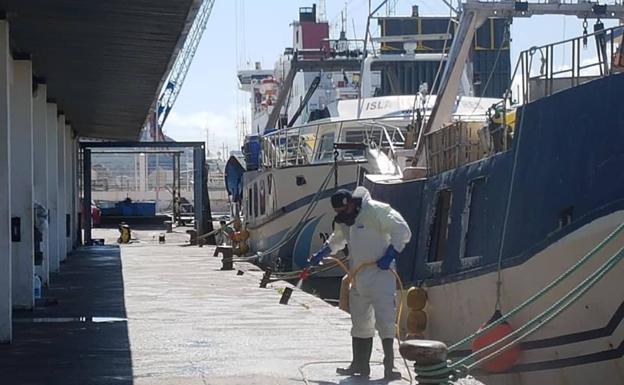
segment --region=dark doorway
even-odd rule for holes
[[[428,258],[428,262],[434,262],[441,261],[444,259],[448,230],[448,223],[452,194],[450,189],[439,190],[437,196],[436,205],[430,232],[430,245]]]

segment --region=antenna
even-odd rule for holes
[[[318,18],[318,22],[325,22],[326,20],[326,1],[324,0],[319,0],[318,15],[317,20]]]
[[[396,10],[397,0],[390,0],[386,5],[386,16],[393,16],[396,14]]]
[[[210,137],[209,139],[210,133],[209,126],[206,124],[204,128],[204,129],[206,136],[205,142],[206,144],[206,156],[209,157],[210,155],[210,146],[209,148],[210,142]]]

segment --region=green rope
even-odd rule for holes
[[[517,330],[497,341],[452,364],[451,367],[462,364],[487,350],[520,334],[521,335],[492,353],[491,353],[466,366],[470,369],[498,355],[508,349],[536,331],[556,317],[574,303],[598,282],[614,267],[624,258],[624,248],[621,248],[616,254],[611,257],[598,269],[569,292],[561,299]],[[526,333],[521,333],[527,329]],[[536,325],[531,327],[532,323]]]
[[[415,365],[414,368],[419,377],[419,383],[440,383],[447,384],[454,379],[463,377],[473,368],[507,350],[538,330],[572,305],[598,282],[624,258],[624,247],[621,248],[597,269],[553,304],[519,328],[503,338],[488,345],[455,362],[448,361],[435,365],[425,366]],[[507,314],[448,348],[451,351],[500,324],[526,307],[532,304],[539,299],[573,273],[600,251],[617,236],[621,234],[624,229],[624,223],[622,223],[582,258],[547,286],[515,308]],[[494,351],[469,364],[467,362],[513,338],[513,340]]]
[[[460,372],[449,367],[450,361],[445,362],[440,364],[428,366],[414,364],[414,371],[419,376],[417,380],[419,384],[450,384],[452,379],[460,377]]]
[[[453,351],[482,334],[504,322],[525,308],[538,300],[572,274],[577,270],[596,254],[599,252],[610,242],[624,230],[624,223],[622,223],[610,234],[581,259],[548,285],[500,318],[449,347],[449,351]]]

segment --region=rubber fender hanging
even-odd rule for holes
[[[235,232],[234,232],[232,236],[232,240],[235,241],[239,242],[247,240],[249,237],[249,232],[246,230],[241,230],[243,231]]]
[[[512,368],[519,359],[521,353],[521,349],[519,345],[515,345],[481,364],[481,368],[492,373],[502,373]],[[505,321],[475,338],[472,343],[472,351],[475,352],[493,343],[502,339],[513,332],[514,330],[510,324]],[[502,317],[502,315],[499,310],[496,310],[492,318],[481,326],[480,330]],[[508,341],[499,344],[490,349],[483,352],[481,358],[504,346]]]
[[[239,246],[234,248],[233,250],[233,254],[240,256],[246,254],[249,250],[249,246],[245,243],[241,243]]]
[[[418,287],[410,287],[407,292],[406,303],[409,308],[413,310],[422,310],[426,306],[427,300],[427,293],[425,289]]]
[[[427,326],[428,317],[426,312],[421,310],[416,310],[410,309],[407,315],[407,321],[406,319],[407,326],[407,330],[408,334],[420,334],[424,332]]]
[[[408,333],[405,338],[405,340],[416,340],[425,339],[424,334],[422,333]]]

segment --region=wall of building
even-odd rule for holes
[[[44,287],[50,283],[50,272],[59,271],[59,262],[65,259],[76,245],[78,224],[76,212],[77,202],[77,139],[68,121],[71,117],[59,112],[63,109],[53,101],[54,95],[49,95],[45,82],[34,77],[32,63],[29,55],[13,55],[9,48],[9,26],[7,20],[0,20],[0,237],[0,343],[10,342],[12,338],[12,314],[14,309],[29,310],[35,307],[35,283],[41,281]]]

